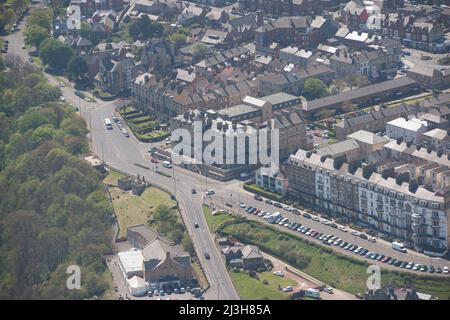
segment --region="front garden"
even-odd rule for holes
[[[128,126],[132,131],[136,138],[142,142],[153,142],[160,141],[170,136],[170,132],[162,130],[159,121],[153,116],[148,114],[148,113],[130,106],[128,106],[123,108],[119,111],[122,117],[127,123]]]

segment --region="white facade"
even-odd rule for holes
[[[398,118],[391,121],[386,124],[386,133],[388,137],[392,139],[403,138],[403,141],[407,142],[411,142],[414,144],[420,144],[423,139],[423,135],[427,130],[427,122],[414,118],[407,120],[403,118]]]
[[[446,252],[450,241],[450,221],[447,216],[450,211],[447,204],[449,195],[443,190],[434,192],[419,186],[414,190],[410,190],[409,183],[405,182],[398,184],[395,178],[383,178],[381,174],[374,172],[368,177],[364,176],[362,168],[358,168],[354,173],[350,173],[344,164],[339,170],[333,168],[333,160],[328,158],[322,161],[319,155],[313,153],[308,155],[306,151],[300,150],[288,161],[299,169],[290,178],[291,170],[287,171],[290,184],[295,181],[295,186],[288,185],[290,189],[301,186],[302,192],[312,196],[317,210],[330,211],[338,216],[343,216],[355,218],[362,223],[369,225],[380,233],[390,235],[395,238],[405,240],[413,247],[433,252],[438,255]],[[308,179],[294,180],[296,176],[308,176]],[[312,172],[314,180],[309,180]]]

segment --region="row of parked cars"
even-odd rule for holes
[[[270,223],[279,225],[298,232],[316,239],[327,245],[339,247],[348,251],[366,258],[374,260],[401,268],[416,271],[435,273],[441,273],[448,274],[449,272],[447,265],[443,268],[418,264],[411,262],[400,260],[374,252],[372,252],[365,248],[348,242],[341,239],[337,236],[333,234],[326,234],[316,231],[309,227],[302,225],[301,223],[291,222],[288,218],[284,217],[279,213],[269,213],[251,206],[247,207],[245,204],[241,203],[241,207],[246,209],[245,210],[248,214],[252,214],[265,219],[269,221]],[[321,219],[316,216],[312,216],[304,212],[303,216],[308,215],[308,218],[329,226],[334,227],[345,232],[349,231],[345,227],[337,225],[325,219]],[[374,242],[376,242],[376,239],[355,231],[351,231],[352,234],[361,238]]]

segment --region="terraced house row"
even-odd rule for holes
[[[331,213],[334,217],[339,217],[374,229],[380,233],[402,240],[413,248],[423,251],[432,255],[441,255],[446,253],[450,242],[449,234],[450,224],[448,217],[450,210],[450,190],[447,186],[434,192],[412,182],[408,183],[372,171],[365,167],[347,163],[339,159],[334,159],[299,149],[296,154],[289,157],[285,169],[285,173],[288,179],[288,195],[304,204],[317,210]]]

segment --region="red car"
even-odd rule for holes
[[[380,261],[383,263],[388,263],[392,258],[388,256],[384,258]]]
[[[153,158],[151,158],[151,162],[154,163],[158,163],[159,161],[157,159]]]

